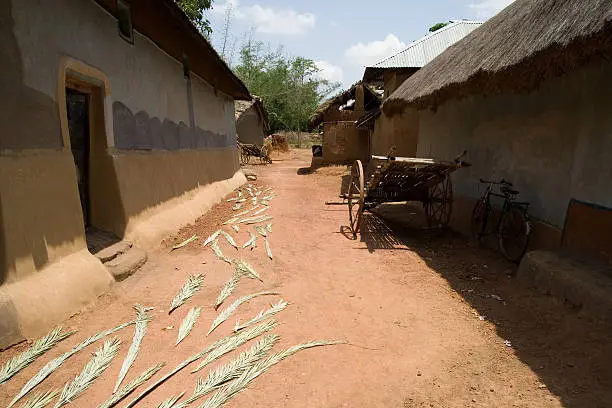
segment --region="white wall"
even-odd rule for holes
[[[559,228],[563,227],[568,204],[571,198],[595,203],[612,208],[612,92],[612,63],[598,63],[546,82],[531,93],[491,96],[476,96],[461,100],[450,100],[435,110],[420,111],[418,156],[450,160],[465,149],[469,152],[467,160],[474,165],[470,169],[458,171],[454,176],[456,195],[477,198],[480,193],[478,178],[505,178],[511,180],[521,192],[521,199],[531,202],[530,214]]]
[[[91,0],[58,0],[48,1],[26,0],[13,0],[12,9],[15,26],[14,30],[23,63],[24,84],[40,91],[57,100],[58,73],[60,56],[71,56],[101,71],[111,80],[111,100],[121,102],[134,114],[143,111],[162,122],[168,120],[175,123],[190,123],[186,82],[183,76],[182,64],[170,57],[145,37],[135,31],[133,46],[119,37],[117,20]],[[232,99],[220,93],[216,95],[206,82],[192,75],[194,102],[198,127],[218,134],[235,135]]]

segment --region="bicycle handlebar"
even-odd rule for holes
[[[499,185],[512,186],[514,185],[510,182],[504,179],[502,179],[498,182],[489,180],[486,180],[481,178],[480,181],[481,183]]]

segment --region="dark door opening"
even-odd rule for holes
[[[86,229],[89,225],[89,169],[90,137],[89,94],[66,88],[66,97],[68,124],[71,148],[76,168],[78,187],[84,222]]]

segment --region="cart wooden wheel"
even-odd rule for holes
[[[425,210],[429,227],[444,227],[449,224],[452,211],[453,199],[452,179],[447,175],[444,180],[430,188],[425,206]]]
[[[248,153],[245,149],[241,148],[240,151],[240,158],[241,164],[248,164],[249,162],[250,157]]]
[[[360,160],[356,160],[352,167],[346,195],[348,202],[350,226],[355,238],[360,229],[363,210],[364,208],[364,175],[362,162]]]

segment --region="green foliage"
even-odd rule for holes
[[[265,48],[263,43],[248,41],[240,51],[240,60],[234,71],[248,88],[252,94],[261,98],[269,114],[270,127],[272,132],[283,130],[295,130],[300,131],[306,129],[308,120],[324,97],[338,89],[341,85],[320,78],[315,75],[319,70],[311,59],[300,57],[290,57],[284,54],[282,48],[275,51]]]
[[[199,30],[203,35],[208,37],[212,33],[212,29],[210,25],[210,21],[204,17],[204,12],[212,7],[213,0],[175,0],[176,4],[180,7],[190,20]]]
[[[442,23],[438,23],[429,28],[430,33],[431,32],[434,32],[446,26],[451,23],[445,22],[440,22]]]

